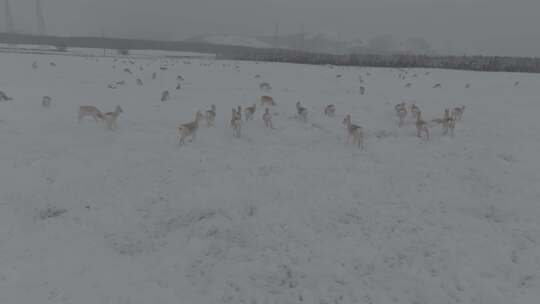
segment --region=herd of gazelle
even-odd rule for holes
[[[454,133],[454,129],[457,121],[460,121],[463,114],[465,110],[465,106],[463,105],[459,107],[455,107],[451,112],[449,108],[444,109],[444,113],[442,118],[437,118],[430,121],[432,123],[438,124],[442,126],[444,136],[449,132],[453,137]],[[423,136],[421,135],[425,135],[426,139],[430,139],[430,134],[429,130],[430,124],[422,119],[422,113],[420,109],[416,104],[412,103],[410,106],[410,111],[412,116],[415,120],[415,124],[418,138]],[[405,102],[400,103],[395,106],[396,114],[399,120],[399,127],[403,127],[407,113],[407,108]]]
[[[177,133],[180,145],[184,145],[187,138],[194,142],[201,120],[205,119],[207,127],[215,127],[216,105],[211,105],[211,109],[206,111],[204,115],[199,111],[196,112],[193,122],[177,125]],[[79,123],[86,116],[92,117],[96,122],[105,121],[109,129],[115,129],[118,116],[123,112],[121,107],[117,105],[114,112],[102,113],[96,106],[80,106],[78,116]],[[460,121],[465,109],[465,105],[452,109],[445,109],[443,117],[431,120],[431,123],[440,124],[445,135],[449,132],[453,137],[456,121]],[[347,144],[351,143],[364,150],[364,135],[363,128],[352,123],[351,115],[347,114],[342,122],[345,126],[347,131]],[[430,138],[429,128],[430,124],[422,119],[422,113],[420,109],[416,104],[412,103],[409,107],[411,115],[414,119],[418,137],[421,138],[424,134],[427,140]],[[269,107],[277,105],[271,96],[261,96],[260,101],[261,105],[266,107],[262,118],[266,128],[273,128],[272,117]],[[242,119],[242,107],[232,108],[231,125],[234,137],[241,137]],[[403,126],[408,113],[406,104],[403,102],[394,106],[399,120],[399,127]],[[297,117],[300,121],[307,122],[308,110],[298,102],[296,103]],[[244,109],[245,121],[252,120],[256,111],[256,104]],[[336,109],[335,105],[331,104],[324,107],[324,115],[330,117],[334,117]]]
[[[428,123],[422,119],[422,113],[420,109],[416,104],[412,103],[409,107],[411,115],[415,121],[417,135],[420,139],[424,134],[427,140],[430,138],[429,126],[433,123],[441,125],[445,136],[449,132],[453,137],[456,121],[460,121],[466,106],[456,107],[451,111],[445,108],[443,117],[434,119]],[[184,145],[187,138],[194,142],[201,120],[206,120],[207,127],[215,127],[216,106],[212,105],[210,110],[205,111],[203,116],[202,111],[197,111],[192,122],[177,125],[177,133],[180,145]],[[115,129],[118,116],[123,112],[121,107],[117,105],[114,112],[102,113],[96,106],[80,106],[78,116],[79,123],[86,116],[92,117],[96,122],[104,121],[109,129]],[[253,120],[257,107],[256,103],[242,110],[242,107],[233,108],[230,122],[233,132],[233,137],[241,137],[242,121],[242,111],[246,121]],[[347,114],[342,122],[345,126],[347,131],[347,145],[352,139],[352,143],[362,149],[364,148],[364,135],[363,128],[352,123],[351,115]],[[260,105],[266,109],[262,117],[265,127],[273,129],[272,118],[269,107],[276,106],[274,99],[270,96],[265,95],[260,97]],[[408,112],[405,102],[395,105],[396,114],[399,120],[398,126],[401,128],[405,123]],[[296,106],[297,113],[296,118],[303,122],[307,122],[308,116],[308,110],[297,101]],[[336,108],[335,105],[331,104],[324,107],[324,115],[330,117],[335,117]],[[51,97],[45,96],[42,102],[43,107],[49,107],[51,103]],[[271,91],[271,86],[264,81],[260,86],[261,91]],[[167,101],[170,97],[168,90],[162,93],[161,101]],[[142,81],[137,78],[137,84],[142,86]],[[440,88],[442,84],[438,83],[433,88]]]

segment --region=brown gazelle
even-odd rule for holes
[[[324,110],[324,112],[325,116],[332,117],[334,117],[336,108],[335,105],[331,104],[332,105],[327,105]]]
[[[308,111],[305,107],[301,106],[300,102],[299,100],[296,104],[297,114],[297,119],[301,120],[299,121],[307,122],[308,116]]]
[[[267,108],[266,107],[265,112],[263,115],[263,120],[265,124],[265,127],[269,128],[274,129],[272,121],[272,115],[269,108]]]
[[[46,108],[49,108],[51,106],[52,98],[49,96],[44,96],[42,99],[42,106]]]
[[[401,128],[404,125],[406,116],[407,116],[407,111],[406,107],[405,102],[403,102],[395,106],[396,113],[399,119],[399,124],[397,125]]]
[[[414,103],[412,103],[410,107],[410,110],[412,115],[414,119],[417,119],[418,113],[420,112],[420,108]]]
[[[455,107],[452,111],[452,116],[454,117],[456,121],[460,121],[464,113],[465,109],[465,105],[460,106],[462,107]]]
[[[430,136],[427,122],[423,121],[421,116],[422,116],[421,110],[417,116],[416,124],[417,136],[417,137],[421,138],[422,137],[422,133],[425,133],[427,141],[428,139],[429,141]]]
[[[351,115],[347,114],[342,123],[346,126],[348,134],[347,137],[347,142],[345,143],[349,144],[351,136],[353,139],[353,144],[355,144],[356,143],[359,148],[364,149],[363,138],[364,140],[363,128],[359,126],[352,124],[351,119]]]
[[[94,106],[81,106],[79,107],[78,116],[78,122],[80,123],[84,117],[89,116],[91,116],[97,122],[101,119],[103,119],[103,115],[101,111],[96,107]]]
[[[196,135],[199,127],[199,123],[203,116],[201,112],[197,111],[195,115],[195,117],[194,121],[185,124],[181,124],[177,126],[177,134],[179,141],[179,145],[181,146],[185,144],[185,140],[187,137],[191,137],[191,140],[194,141],[196,140]]]
[[[456,119],[450,115],[450,111],[449,109],[445,109],[443,120],[443,125],[442,123],[443,129],[443,134],[446,135],[450,130],[451,136],[454,136],[454,131]]]
[[[256,104],[252,104],[254,105],[250,107],[246,107],[244,111],[245,113],[245,119],[246,121],[251,120],[253,119],[256,109]]]
[[[276,104],[273,98],[269,96],[261,96],[260,98],[260,102],[262,106],[275,106]]]
[[[123,113],[123,109],[118,105],[117,105],[114,112],[108,112],[104,114],[103,113],[102,119],[106,122],[108,129],[113,130],[111,129],[116,129],[117,126],[116,121],[121,112],[122,113]]]
[[[206,111],[205,114],[205,118],[207,123],[207,127],[211,127],[215,126],[216,111],[216,107],[215,105],[211,105],[211,109]]]
[[[241,127],[242,123],[241,112],[241,107],[238,107],[238,110],[232,109],[231,128],[232,126],[233,132],[233,136],[236,137],[240,137],[241,135]]]

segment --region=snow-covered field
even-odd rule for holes
[[[211,61],[169,61],[169,70],[161,71],[159,60],[139,60],[133,65],[108,58],[94,59],[40,55],[0,54],[0,89],[15,100],[0,103],[0,303],[146,304],[151,303],[317,303],[413,304],[482,303],[488,304],[537,303],[540,296],[540,101],[540,75],[430,70],[410,70],[408,80],[399,80],[397,70],[323,67],[262,63]],[[466,104],[463,120],[457,124],[455,137],[442,136],[440,128],[434,127],[431,141],[417,139],[410,117],[405,127],[398,130],[393,105],[403,100],[416,100],[426,119],[440,117],[444,108]],[[259,106],[254,120],[244,125],[242,138],[233,138],[230,126],[231,107],[252,104],[262,94],[257,87],[262,80],[271,83],[277,106],[273,109],[275,130],[264,129]],[[175,131],[177,123],[190,121],[197,109],[204,110],[217,104],[216,128],[201,126],[196,141],[179,148]],[[118,103],[124,110],[118,120],[118,129],[111,131],[89,118],[77,124],[77,109],[84,104],[97,106],[104,111],[112,111]],[[346,133],[340,121],[347,112],[366,130],[365,151],[345,145]],[[300,100],[310,111],[308,124],[294,120],[295,102]],[[323,117],[322,110],[329,102],[337,105],[336,118]],[[358,75],[364,76],[367,95],[358,95]],[[53,99],[50,109],[40,106],[44,94]],[[171,91],[171,100],[161,103],[160,98],[163,90]],[[106,88],[109,83],[125,80],[126,84],[115,89]],[[175,90],[177,74],[185,78],[180,91]],[[144,86],[136,86],[136,78],[141,78]],[[135,75],[122,72],[128,66]],[[431,88],[441,82],[442,89]]]

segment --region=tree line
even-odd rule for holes
[[[216,54],[216,58],[220,59],[282,62],[304,64],[379,67],[410,68],[429,68],[452,69],[480,71],[494,71],[540,73],[540,58],[534,57],[488,56],[447,56],[404,54],[359,54],[337,55],[305,52],[296,50],[284,49],[268,49],[194,42],[178,41],[162,41],[91,37],[73,37],[39,36],[16,34],[0,33],[0,43],[19,44],[53,45],[60,51],[64,51],[70,47],[95,48],[104,48],[122,50],[157,50],[194,52]]]

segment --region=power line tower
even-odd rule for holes
[[[5,15],[6,25],[6,29],[5,29],[7,33],[14,33],[13,17],[12,16],[11,9],[10,5],[9,0],[5,0]]]
[[[274,49],[277,49],[279,45],[279,23],[276,23],[275,26],[275,28],[273,40],[273,45]]]
[[[47,34],[44,16],[43,17],[43,12],[40,0],[36,0],[36,14],[37,26],[37,30],[39,35],[43,36]]]
[[[303,51],[305,50],[305,40],[306,36],[304,24],[302,23],[300,26],[300,50]]]

